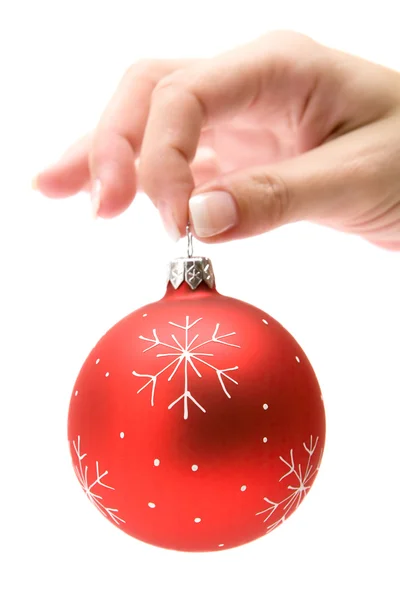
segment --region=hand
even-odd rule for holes
[[[359,235],[381,247],[400,250],[400,73],[323,46],[302,35],[288,32],[276,32],[212,59],[143,62],[129,68],[94,131],[78,142],[54,165],[36,176],[36,187],[49,197],[63,197],[91,188],[95,211],[104,218],[116,216],[128,207],[138,190],[143,190],[157,206],[168,230],[175,239],[184,234],[189,215],[196,237],[207,242],[220,242],[259,234],[289,222],[308,220]]]

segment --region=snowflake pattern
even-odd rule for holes
[[[102,496],[92,490],[97,486],[101,486],[112,490],[116,489],[101,481],[109,474],[107,470],[100,474],[99,464],[96,460],[96,477],[92,483],[89,483],[89,468],[87,465],[83,466],[83,461],[88,454],[81,454],[80,441],[80,436],[77,437],[77,443],[73,440],[73,445],[78,461],[78,465],[74,465],[75,471],[82,488],[93,505],[105,516],[110,517],[115,524],[125,523],[125,521],[117,515],[118,509],[110,508],[105,507],[102,502],[103,500]],[[97,487],[95,491],[99,491]]]
[[[264,523],[268,522],[278,508],[283,505],[283,516],[266,527],[268,531],[272,530],[285,521],[288,515],[298,507],[304,498],[311,486],[310,481],[317,472],[319,468],[319,462],[315,467],[311,462],[313,456],[316,450],[319,440],[318,436],[313,444],[313,437],[311,434],[309,446],[303,443],[303,446],[308,456],[307,462],[305,468],[300,463],[296,466],[295,462],[293,449],[290,450],[290,460],[288,461],[281,456],[278,458],[288,467],[288,471],[278,480],[281,481],[287,477],[292,475],[292,480],[295,485],[288,485],[287,489],[292,491],[288,496],[279,502],[273,502],[264,496],[264,501],[268,503],[269,507],[255,514],[265,516]]]
[[[188,419],[190,401],[204,413],[206,412],[205,408],[194,398],[189,389],[189,379],[188,366],[192,369],[199,378],[203,377],[197,367],[199,362],[215,371],[222,389],[227,397],[232,398],[225,384],[227,379],[237,385],[239,383],[226,373],[239,369],[238,366],[222,369],[218,369],[202,357],[213,357],[214,353],[206,352],[198,352],[198,349],[212,343],[216,343],[239,348],[239,345],[228,342],[223,339],[235,335],[235,331],[222,335],[218,333],[221,324],[217,323],[211,338],[194,346],[194,342],[199,338],[199,333],[190,339],[189,330],[203,319],[199,318],[192,323],[186,315],[186,325],[180,325],[169,321],[170,325],[184,331],[184,340],[182,344],[174,334],[170,334],[174,344],[160,341],[155,328],[153,331],[153,338],[146,338],[140,334],[139,339],[153,343],[142,351],[146,352],[158,346],[169,348],[170,352],[156,354],[159,357],[172,357],[171,362],[154,375],[148,374],[143,374],[133,371],[132,375],[148,378],[147,382],[138,390],[138,394],[151,384],[151,406],[154,406],[156,386],[159,377],[173,366],[172,372],[168,375],[168,381],[172,380],[181,365],[184,365],[184,392],[168,406],[168,410],[182,401],[184,412],[184,420]]]

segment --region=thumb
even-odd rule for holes
[[[368,203],[377,203],[377,199],[382,192],[382,178],[377,178],[377,164],[382,163],[382,157],[378,162],[376,154],[382,152],[382,148],[374,148],[371,125],[338,138],[294,158],[275,164],[230,172],[196,188],[189,202],[190,220],[196,236],[205,242],[220,242],[257,235],[288,223],[304,220],[308,220],[343,229],[368,208]]]

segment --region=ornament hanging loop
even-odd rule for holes
[[[188,258],[192,258],[193,254],[193,236],[190,230],[190,224],[187,224],[186,228],[187,244],[187,256]]]

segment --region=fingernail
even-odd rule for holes
[[[167,202],[159,202],[157,206],[165,229],[171,239],[175,242],[179,240],[181,236],[172,212],[171,208]]]
[[[95,220],[97,218],[100,205],[102,186],[100,179],[95,179],[92,185],[91,195],[92,215]]]
[[[226,231],[232,228],[238,224],[238,212],[235,200],[228,192],[222,191],[214,191],[196,195],[191,198],[189,202],[189,206],[191,217],[191,222],[196,234],[200,237],[211,237]]]

